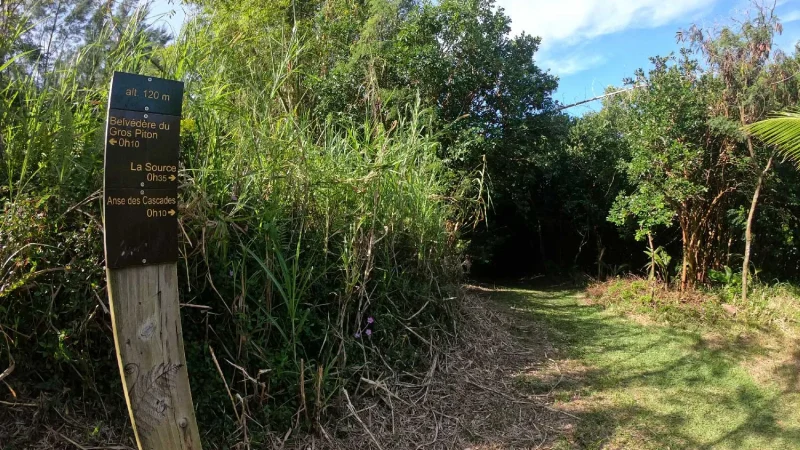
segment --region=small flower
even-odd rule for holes
[[[359,331],[355,333],[354,336],[357,339],[361,337],[361,332]],[[367,330],[368,332],[370,331],[368,330]]]
[[[233,270],[229,270],[229,276],[232,277],[233,277],[234,273]]]
[[[367,336],[371,336],[372,332],[372,330],[371,329],[367,329],[365,332],[365,333]]]
[[[367,318],[367,323],[369,324],[373,324],[375,321],[373,317],[371,316]]]

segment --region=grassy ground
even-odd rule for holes
[[[548,340],[558,350],[549,359],[549,368],[522,372],[516,378],[517,386],[533,395],[549,396],[555,400],[553,407],[577,416],[574,426],[555,444],[555,448],[694,449],[800,449],[800,350],[795,339],[767,331],[734,332],[697,328],[691,331],[658,324],[643,316],[621,317],[585,301],[582,293],[560,290],[498,289],[489,295],[519,319],[526,319],[546,330]]]

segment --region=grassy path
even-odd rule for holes
[[[579,293],[559,290],[497,289],[490,297],[517,319],[542,325],[550,342],[557,350],[550,368],[520,374],[517,378],[518,386],[531,394],[552,395],[554,407],[579,417],[571,431],[556,444],[554,448],[693,449],[800,449],[800,352],[784,344],[771,344],[758,337],[687,331],[628,318],[616,317],[598,307],[584,304]]]

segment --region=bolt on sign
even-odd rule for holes
[[[184,87],[182,82],[119,72],[114,72],[111,84],[106,128],[103,205],[107,280],[116,351],[126,399],[137,444],[140,450],[193,450],[202,448],[192,402],[183,344],[177,281],[178,237],[178,178],[181,111]]]

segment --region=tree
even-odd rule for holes
[[[580,255],[586,245],[593,242],[595,249],[593,262],[596,266],[597,277],[602,279],[605,264],[606,244],[604,237],[616,234],[614,227],[606,218],[619,192],[627,191],[628,187],[621,162],[628,160],[630,156],[630,149],[620,133],[620,109],[612,99],[607,99],[601,111],[587,114],[575,120],[569,131],[569,142],[564,151],[558,153],[559,157],[553,167],[556,179],[554,196],[559,200],[561,209],[570,220],[576,232],[580,237],[573,263],[577,268]]]
[[[724,26],[718,31],[703,31],[694,25],[687,33],[678,32],[679,41],[687,41],[704,55],[708,71],[723,84],[721,94],[713,105],[717,123],[726,125],[732,140],[744,141],[750,172],[752,191],[745,223],[745,244],[742,266],[742,298],[746,302],[753,240],[753,230],[757,207],[768,176],[774,164],[775,152],[772,148],[756,145],[750,135],[738,136],[732,125],[746,126],[764,117],[766,113],[782,103],[797,101],[797,84],[789,77],[784,77],[782,70],[770,70],[779,67],[785,58],[783,53],[774,49],[774,36],[782,32],[782,26],[774,11],[774,3],[770,6],[754,3],[754,17],[738,23],[736,27]]]
[[[460,175],[452,177],[455,183],[465,179],[465,175],[485,168],[483,180],[491,180],[495,209],[491,221],[521,224],[502,240],[526,239],[538,222],[537,208],[542,204],[538,182],[550,174],[544,166],[549,151],[555,152],[565,143],[569,120],[558,112],[551,96],[557,85],[557,79],[534,62],[541,39],[528,35],[510,36],[510,18],[491,0],[319,0],[262,2],[251,0],[244,2],[200,2],[213,31],[237,41],[236,51],[244,60],[269,55],[269,47],[293,38],[304,43],[294,62],[290,82],[284,83],[286,104],[303,115],[329,118],[328,126],[362,120],[365,113],[388,126],[409,113],[407,107],[420,99],[421,106],[433,111],[433,127],[439,146],[439,153],[449,168]],[[492,254],[495,240],[481,228],[473,238],[475,253]],[[266,32],[243,38],[240,30],[257,28]],[[510,230],[501,226],[492,231]]]
[[[633,192],[621,192],[608,218],[619,225],[632,218],[638,223],[636,237],[641,240],[660,226],[669,226],[676,220],[681,231],[682,251],[681,290],[693,287],[696,283],[705,281],[708,267],[718,263],[721,257],[720,244],[724,239],[724,206],[730,194],[738,189],[737,172],[738,158],[726,135],[715,127],[708,106],[720,89],[718,80],[711,76],[702,74],[690,50],[684,50],[680,57],[651,58],[655,67],[646,75],[641,69],[630,83],[643,86],[620,99],[623,109],[622,131],[630,146],[631,158],[623,165]]]

